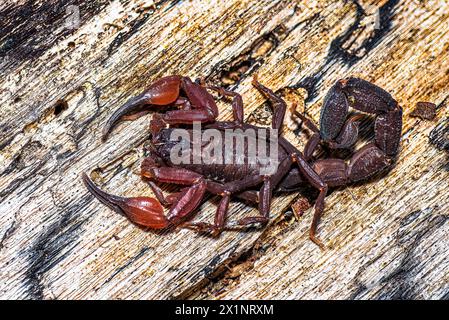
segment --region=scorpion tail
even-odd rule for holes
[[[87,189],[101,202],[116,212],[127,217],[129,219],[136,224],[154,229],[163,229],[168,227],[170,223],[164,214],[162,206],[156,199],[148,197],[139,197],[125,198],[109,194],[103,191],[96,186],[86,173],[82,173],[82,178]]]

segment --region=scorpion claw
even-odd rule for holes
[[[140,111],[142,107],[148,99],[145,94],[142,94],[138,96],[130,99],[128,101],[112,114],[112,115],[107,121],[105,126],[102,131],[102,136],[101,138],[103,142],[106,141],[107,137],[114,126],[116,124],[125,116]]]
[[[163,209],[160,203],[156,199],[148,197],[140,197],[126,198],[113,195],[107,193],[98,188],[88,176],[85,172],[82,176],[83,181],[89,191],[102,203],[118,213],[125,216],[133,222],[139,225],[155,229],[163,229],[169,226],[169,222],[163,213]]]
[[[106,140],[107,136],[115,124],[126,115],[137,113],[138,111],[142,111],[143,108],[149,105],[158,106],[168,106],[175,102],[179,96],[181,85],[181,76],[169,76],[160,79],[154,82],[141,94],[135,97],[129,99],[126,103],[113,113],[113,114],[107,122],[102,133],[102,142]]]

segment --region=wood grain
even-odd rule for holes
[[[97,1],[81,6],[77,1],[45,2],[10,1],[0,4],[1,19],[0,50],[2,76],[0,83],[0,298],[60,299],[245,298],[337,298],[443,298],[449,295],[448,153],[448,115],[449,7],[438,1],[225,1],[163,1],[150,5],[145,1]],[[326,211],[318,231],[328,247],[323,253],[306,237],[312,215],[309,209],[297,222],[289,214],[291,203],[304,197],[298,193],[276,197],[272,207],[273,222],[264,230],[247,232],[226,232],[218,239],[205,238],[187,230],[159,233],[141,230],[103,206],[86,191],[80,180],[80,172],[92,170],[96,182],[107,190],[122,195],[152,194],[138,175],[149,117],[118,125],[106,143],[100,142],[100,131],[111,112],[158,77],[176,73],[205,78],[209,83],[227,86],[243,95],[247,120],[262,125],[269,123],[270,113],[263,99],[250,84],[252,75],[257,73],[262,83],[283,94],[289,103],[296,102],[317,122],[324,94],[337,79],[351,75],[363,77],[390,91],[404,109],[403,139],[397,164],[387,176],[333,191],[326,199]],[[418,101],[432,101],[438,105],[436,121],[425,121],[408,116]],[[288,139],[302,148],[307,135],[303,130],[290,130],[296,125],[290,122],[283,132]],[[81,19],[77,28],[68,29],[66,7],[78,4]],[[217,201],[213,197],[201,207],[197,219],[212,219]],[[231,218],[254,214],[255,210],[242,203],[232,202]],[[229,119],[232,114],[228,103],[220,102],[220,119]],[[31,17],[35,23],[23,23],[24,17]]]

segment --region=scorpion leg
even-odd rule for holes
[[[243,123],[243,118],[244,114],[243,109],[243,100],[241,95],[235,92],[227,90],[223,88],[215,86],[209,86],[208,88],[217,92],[224,96],[228,96],[233,98],[232,102],[232,106],[234,122],[238,125],[244,124]]]
[[[179,224],[179,221],[187,216],[197,208],[201,201],[206,190],[206,181],[202,175],[186,169],[169,167],[156,167],[152,165],[152,163],[144,160],[142,164],[141,175],[145,177],[156,181],[184,185],[188,185],[188,188],[184,188],[177,194],[173,195],[171,200],[165,200],[173,203],[167,215],[167,219],[173,224]]]
[[[251,226],[255,224],[260,224],[265,225],[269,220],[269,216],[272,194],[271,177],[265,175],[264,182],[259,192],[258,211],[259,209],[260,215],[256,216],[247,217],[240,219],[234,222],[229,223],[228,227],[232,228],[236,226]]]
[[[279,137],[279,143],[289,154],[292,162],[296,162],[301,172],[315,188],[319,189],[320,192],[315,205],[315,212],[310,232],[310,239],[322,249],[325,247],[320,240],[316,237],[316,231],[319,220],[324,208],[324,199],[326,195],[328,187],[315,172],[299,150],[298,150],[283,137]],[[284,100],[278,96],[270,89],[260,84],[255,76],[253,79],[253,85],[267,97],[272,102],[274,111],[272,128],[278,130],[279,135],[282,126],[286,108],[286,104]],[[270,202],[273,188],[278,184],[288,171],[279,170],[279,174],[268,180],[270,182],[264,183],[260,193],[260,202],[259,207],[263,213],[267,205],[266,204]],[[286,162],[286,167],[290,168],[291,163]]]
[[[314,152],[318,146],[320,142],[321,139],[319,130],[313,122],[313,121],[309,119],[305,116],[296,111],[294,113],[313,133],[312,137],[308,140],[305,146],[304,151],[304,158],[308,161],[311,159]]]
[[[225,222],[231,195],[240,193],[244,190],[259,184],[264,180],[264,176],[254,176],[222,184],[211,181],[207,181],[207,191],[208,191],[214,194],[222,196],[222,198],[216,212],[213,224],[201,222],[189,222],[184,224],[183,226],[194,230],[201,233],[206,232],[210,233],[214,236],[219,235],[223,230],[225,226]]]
[[[230,194],[224,193],[217,208],[213,224],[202,222],[188,222],[182,225],[183,227],[194,230],[199,233],[208,233],[215,237],[219,235],[222,232],[227,214],[230,201]]]
[[[271,201],[272,193],[272,186],[271,188],[272,181],[272,177],[268,176],[260,176],[260,179],[264,182],[258,194],[254,194],[258,196],[257,197],[258,209],[260,213],[260,216],[255,216],[243,218],[235,222],[229,224],[230,227],[237,225],[242,226],[248,225],[252,225],[256,223],[265,224],[269,221],[269,213]]]
[[[168,208],[176,202],[180,194],[179,192],[171,194],[166,197],[160,187],[153,181],[149,180],[148,183],[156,198],[164,207]],[[148,154],[144,161],[146,167],[157,167],[166,166],[162,159],[157,154],[154,149],[155,148],[153,144],[150,143],[145,146],[145,149]]]
[[[154,82],[141,94],[135,97],[129,99],[126,103],[113,113],[106,123],[102,133],[102,140],[105,141],[110,131],[117,122],[125,116],[142,111],[142,108],[147,105],[160,106],[169,105],[177,101],[180,92],[181,82],[181,76],[169,76],[160,79]],[[136,115],[144,115],[141,112]]]
[[[308,156],[306,159],[300,151],[295,148],[292,144],[288,142],[285,138],[281,137],[279,139],[281,145],[290,155],[292,161],[297,163],[301,172],[303,173],[312,185],[320,190],[320,194],[317,200],[314,221],[311,230],[311,239],[323,249],[323,244],[315,237],[316,227],[320,215],[324,208],[324,198],[327,192],[327,186],[322,182],[320,178],[313,170],[307,162],[319,142],[318,128],[311,121],[306,118],[301,116],[302,119],[305,120],[307,125],[315,132],[314,137],[308,147]],[[255,76],[253,79],[253,85],[267,97],[273,103],[274,113],[272,128],[280,131],[284,118],[286,109],[286,105],[285,101],[268,88],[260,84]],[[275,177],[276,181],[273,181],[272,188],[275,188],[288,171],[279,170],[279,173]]]
[[[164,207],[168,208],[172,206],[175,202],[179,201],[179,199],[182,194],[181,192],[177,192],[164,196],[164,195],[161,189],[152,181],[148,181],[148,183],[154,194],[156,198]]]
[[[259,216],[255,216],[243,218],[235,222],[229,224],[230,227],[239,226],[245,226],[252,225],[256,223],[267,223],[269,218],[269,214],[272,195],[274,189],[278,186],[281,181],[290,171],[293,161],[292,157],[285,157],[281,162],[278,167],[276,172],[271,176],[264,176],[264,183],[258,194],[251,191],[247,191],[247,195],[251,194],[253,197],[256,196],[258,197],[259,210],[260,214]]]
[[[253,78],[252,84],[267,98],[269,99],[272,105],[274,112],[272,126],[272,128],[278,130],[278,134],[280,134],[281,129],[283,122],[287,106],[284,100],[277,95],[270,89],[264,86],[258,82],[256,74]]]
[[[293,161],[297,163],[299,169],[304,176],[313,187],[319,190],[319,194],[315,204],[315,211],[312,222],[309,234],[310,239],[322,249],[325,248],[324,244],[317,238],[316,233],[318,224],[324,209],[324,200],[328,190],[328,186],[314,170],[309,163],[305,159],[300,151],[284,138],[280,136],[279,141],[280,145],[289,153]]]

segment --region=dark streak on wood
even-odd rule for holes
[[[351,2],[356,6],[356,13],[355,20],[344,33],[336,38],[331,42],[326,63],[337,60],[341,60],[345,64],[351,66],[357,61],[361,59],[354,54],[347,51],[343,48],[346,42],[353,37],[357,30],[360,30],[360,24],[363,18],[366,14],[362,7],[356,0]]]
[[[392,273],[381,279],[381,282],[385,289],[385,290],[378,295],[377,299],[392,299],[396,300],[401,299],[414,299],[419,298],[419,293],[414,291],[414,284],[411,278],[413,271],[417,269],[421,262],[416,256],[416,248],[424,238],[432,232],[446,223],[449,217],[441,215],[433,216],[431,210],[425,210],[423,211],[417,211],[421,214],[428,212],[427,216],[420,223],[421,228],[415,229],[411,232],[408,230],[399,230],[398,235],[398,243],[402,246],[406,245],[405,253],[399,265]],[[416,216],[416,212],[413,212],[409,215]]]
[[[137,32],[138,32],[140,28],[144,25],[151,16],[157,12],[156,10],[160,8],[164,3],[168,2],[167,0],[163,0],[154,4],[154,9],[151,10],[142,15],[137,19],[131,22],[130,23],[130,30],[128,31],[120,32],[113,40],[109,46],[107,50],[107,57],[104,61],[112,55],[117,49],[122,44],[126,41]],[[166,11],[170,9],[176,5],[181,0],[172,0],[165,10]]]
[[[122,266],[121,266],[115,270],[112,274],[103,284],[105,284],[109,282],[118,274],[124,270],[131,265],[140,258],[144,256],[148,251],[151,248],[147,247],[143,247],[136,255],[132,257]]]
[[[31,163],[28,163],[38,158],[37,154],[43,149],[43,145],[38,141],[28,141],[22,148],[19,153],[14,156],[13,160],[4,171],[0,173],[0,177],[5,176],[17,169],[20,170],[29,167]]]
[[[317,97],[317,87],[328,71],[333,64],[340,62],[350,67],[367,55],[373,49],[381,42],[391,29],[394,16],[394,10],[400,0],[390,0],[385,4],[379,8],[380,22],[379,28],[374,30],[374,34],[368,38],[364,39],[360,47],[356,49],[356,52],[364,52],[362,56],[347,51],[344,48],[345,43],[353,37],[356,32],[360,30],[362,19],[367,15],[362,7],[358,2],[354,0],[353,2],[356,7],[355,20],[344,33],[332,40],[325,62],[313,74],[303,78],[296,84],[290,87],[294,89],[301,88],[307,89],[308,95],[306,102],[310,102]]]
[[[9,137],[2,142],[0,144],[0,151],[1,151],[5,148],[11,143],[15,136],[11,136]]]
[[[444,106],[446,106],[448,103],[449,99],[449,95],[447,95],[436,107],[437,111],[438,110]]]
[[[441,300],[449,300],[449,290],[442,296]]]
[[[447,118],[445,119],[444,119],[430,132],[429,137],[430,142],[438,148],[438,149],[443,150],[449,151],[449,119]]]
[[[101,111],[102,106],[100,104],[99,100],[101,95],[102,89],[100,88],[96,88],[94,89],[94,93],[97,109],[96,107],[95,113],[83,122],[75,126],[79,129],[75,136],[75,142],[78,150],[78,144],[81,139],[84,135],[89,125],[97,118]]]
[[[354,287],[353,291],[349,297],[348,296],[348,300],[355,300],[365,292],[368,290],[368,287],[362,283],[357,279],[355,280],[354,281]]]
[[[19,154],[16,154],[11,162],[6,168],[3,172],[0,173],[0,176],[5,176],[9,174],[15,170],[19,165],[21,157],[19,152]]]
[[[5,232],[0,241],[0,250],[2,250],[4,246],[5,241],[6,241],[17,228],[17,222],[15,219]]]
[[[38,58],[57,41],[73,33],[73,30],[64,27],[66,16],[66,8],[71,5],[78,6],[80,14],[80,26],[88,20],[100,12],[110,1],[108,0],[84,1],[74,0],[66,0],[54,1],[48,1],[40,2],[36,5],[35,1],[28,1],[21,5],[15,6],[12,4],[3,9],[0,13],[0,59],[6,60],[2,67],[5,70],[12,68],[24,61]]]
[[[48,154],[43,160],[35,164],[33,168],[30,171],[23,175],[19,178],[17,178],[10,183],[8,185],[5,189],[1,190],[0,195],[0,203],[4,201],[4,200],[8,195],[16,190],[25,181],[29,182],[29,185],[33,184],[33,182],[29,180],[32,177],[42,168],[49,159],[50,155]]]
[[[414,288],[414,282],[412,278],[413,272],[421,267],[421,262],[418,257],[416,250],[420,243],[435,230],[443,226],[449,220],[449,216],[441,215],[432,215],[433,208],[429,208],[424,210],[419,210],[412,212],[399,221],[400,226],[396,236],[396,243],[398,247],[403,248],[402,258],[398,266],[389,274],[380,279],[379,284],[382,288],[376,299],[415,299],[419,298],[419,293]],[[383,252],[381,255],[374,258],[361,267],[357,273],[354,283],[357,290],[351,295],[350,299],[360,299],[368,288],[360,279],[361,276],[367,268],[377,262],[387,252]],[[411,229],[407,227],[416,220],[419,219],[418,227]]]
[[[234,261],[238,260],[239,258],[245,252],[238,252],[236,251],[238,244],[225,251],[220,255],[214,257],[195,275],[191,282],[196,284],[191,286],[185,290],[171,297],[173,299],[186,299],[190,297],[195,293],[206,287],[213,279],[215,279],[221,275],[227,270],[227,266]]]
[[[62,217],[48,227],[46,231],[41,234],[27,252],[29,264],[28,268],[25,273],[25,277],[24,282],[28,289],[29,298],[36,299],[42,299],[44,295],[44,286],[41,282],[42,276],[57,264],[68,256],[72,250],[79,244],[75,241],[79,238],[81,232],[79,229],[90,217],[88,214],[80,218],[80,209],[88,205],[94,199],[90,194],[84,196],[77,202],[61,209],[65,212]]]
[[[357,8],[357,16],[356,21],[353,26],[351,26],[347,33],[340,38],[337,38],[331,45],[330,56],[341,57],[345,64],[351,66],[356,62],[360,60],[379,44],[391,29],[394,16],[394,11],[400,0],[389,0],[384,5],[379,8],[379,16],[380,22],[378,28],[374,28],[374,34],[363,41],[359,48],[355,50],[359,53],[364,51],[363,56],[345,51],[342,46],[347,41],[348,41],[356,30],[360,28],[361,19],[367,14],[356,0],[354,2]]]

